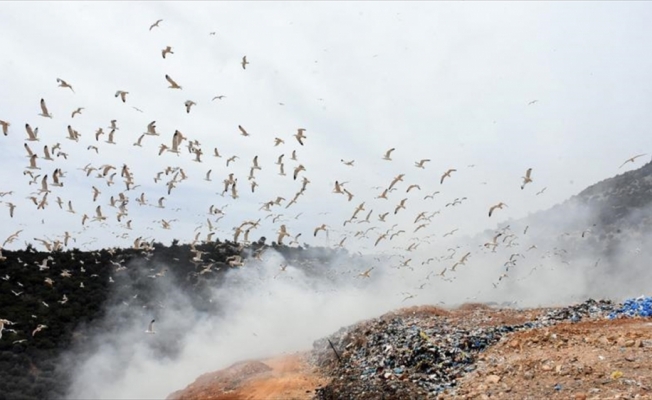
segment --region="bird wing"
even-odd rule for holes
[[[45,115],[49,115],[48,108],[47,110],[46,104],[44,99],[41,99],[40,104],[41,109],[43,114]]]
[[[170,76],[166,74],[165,77],[166,80],[173,86],[178,86],[178,85]]]

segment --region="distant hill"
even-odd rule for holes
[[[60,357],[65,350],[75,346],[82,348],[93,345],[88,341],[98,332],[106,330],[119,333],[122,327],[106,325],[103,318],[109,310],[126,321],[132,310],[145,310],[158,307],[157,285],[173,284],[187,296],[196,311],[218,316],[222,311],[219,304],[207,302],[208,292],[222,284],[227,272],[240,267],[229,266],[227,259],[231,256],[250,256],[256,251],[272,248],[282,254],[290,264],[304,268],[305,273],[327,278],[324,270],[318,267],[337,254],[348,254],[343,250],[294,248],[256,243],[246,249],[234,242],[213,242],[194,245],[173,243],[170,247],[155,242],[151,249],[107,249],[91,252],[83,252],[77,249],[47,253],[35,251],[31,246],[21,251],[3,251],[0,263],[0,318],[15,323],[5,326],[0,338],[0,399],[23,400],[54,398],[63,398],[71,380],[69,365]],[[177,350],[175,343],[166,343],[159,350],[166,355],[174,355]],[[196,255],[192,248],[202,252],[201,261],[192,261]],[[32,332],[40,325],[48,326],[32,336]]]
[[[590,186],[563,202],[543,211],[533,213],[524,218],[508,220],[500,224],[498,230],[487,230],[471,239],[472,244],[489,243],[498,232],[503,234],[497,241],[495,252],[508,255],[518,253],[525,256],[513,273],[521,276],[534,267],[575,269],[582,271],[585,277],[588,296],[614,296],[626,287],[639,293],[645,292],[645,283],[652,279],[652,271],[648,266],[652,251],[652,161],[641,167],[603,180]]]

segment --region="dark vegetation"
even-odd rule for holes
[[[226,264],[227,257],[239,254],[244,257],[254,251],[272,247],[295,266],[325,264],[337,251],[329,249],[306,249],[256,243],[246,249],[232,242],[220,242],[197,244],[195,248],[205,253],[201,262],[193,262],[194,253],[188,244],[180,245],[176,241],[170,246],[154,243],[151,250],[131,249],[105,249],[87,253],[74,248],[69,251],[39,252],[30,246],[20,251],[2,251],[5,260],[0,263],[0,317],[15,324],[5,326],[0,339],[0,400],[63,399],[70,380],[70,372],[60,362],[61,353],[75,345],[82,349],[94,332],[102,328],[102,321],[108,311],[127,298],[132,306],[149,306],[156,301],[156,279],[167,279],[187,295],[196,310],[219,314],[219,305],[206,302],[208,288],[220,285],[227,271],[239,268]],[[32,332],[41,324],[48,326],[33,336]],[[211,262],[213,266],[209,273],[199,274]],[[48,259],[48,269],[39,270],[44,259]],[[169,356],[176,349],[161,349]],[[51,285],[44,281],[48,277],[55,282]],[[71,277],[61,276],[67,270]],[[69,300],[62,304],[64,294]],[[118,290],[122,296],[114,295]]]

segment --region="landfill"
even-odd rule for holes
[[[442,394],[453,392],[460,378],[474,369],[479,354],[509,334],[516,332],[553,326],[563,322],[573,324],[586,320],[604,320],[618,314],[635,315],[650,315],[651,298],[626,301],[620,306],[608,300],[589,300],[569,307],[532,310],[503,309],[504,318],[483,317],[488,307],[484,305],[467,305],[468,313],[451,315],[445,310],[432,307],[427,313],[415,308],[414,312],[392,313],[340,330],[329,337],[316,341],[313,346],[314,363],[333,378],[329,384],[316,390],[314,399],[329,400],[348,398],[363,399],[413,399],[436,398]]]

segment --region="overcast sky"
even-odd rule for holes
[[[456,227],[458,236],[495,228],[498,223],[553,206],[594,183],[648,162],[648,155],[619,170],[622,161],[651,149],[652,56],[648,53],[652,4],[641,2],[449,2],[402,2],[213,2],[4,2],[0,16],[0,119],[11,123],[8,136],[1,136],[0,192],[14,191],[0,200],[16,204],[13,220],[5,203],[0,210],[0,240],[22,228],[21,239],[5,248],[18,248],[34,238],[60,239],[66,230],[87,247],[130,245],[136,237],[191,241],[197,226],[203,240],[208,232],[206,222],[209,205],[226,206],[226,216],[216,224],[219,237],[232,237],[232,229],[244,221],[266,217],[260,205],[281,195],[287,200],[272,209],[281,219],[267,219],[250,235],[272,237],[283,222],[290,233],[313,245],[334,245],[349,231],[348,247],[371,249],[379,233],[397,224],[408,233],[400,240],[382,242],[376,249],[383,251],[410,243],[410,237],[432,235],[437,239]],[[46,210],[39,210],[27,197],[41,186],[26,176],[25,123],[39,128],[40,142],[26,142],[39,157],[37,174],[48,174],[49,184],[55,167],[65,171],[64,188],[51,187]],[[171,153],[157,155],[160,144],[170,145],[175,129],[201,143],[203,163],[196,163],[184,144],[180,157]],[[167,195],[165,185],[171,175],[155,184],[153,177],[168,166],[181,167],[189,177]],[[78,170],[90,163],[96,168],[109,163],[118,169],[114,185]],[[311,183],[294,206],[284,208],[302,185],[292,179],[292,170],[301,163]],[[130,198],[127,217],[119,224],[108,200],[122,191]],[[95,141],[94,132],[101,127],[106,133],[111,119],[117,119],[116,145]],[[358,220],[373,209],[372,224],[341,225],[363,201],[366,205]],[[442,210],[426,228],[413,235],[418,212]],[[230,172],[238,179],[239,199],[219,195]],[[84,213],[92,217],[98,204],[108,218],[106,225],[90,221],[82,233],[81,218]],[[43,161],[43,146],[57,143],[68,156]],[[119,171],[127,163],[139,187],[127,192]],[[145,136],[142,148],[132,145],[154,119],[161,136]],[[247,177],[255,155],[262,169],[256,172],[257,191],[252,194]],[[386,200],[376,198],[400,172],[406,175]],[[135,200],[142,192],[150,204],[165,195],[165,210],[137,204]],[[323,223],[331,225],[330,239],[312,236],[313,229]],[[352,201],[332,191],[337,179],[355,196]],[[374,226],[379,228],[366,239],[354,239],[351,233]],[[488,218],[488,208],[501,200],[509,206]],[[82,135],[79,143],[66,139],[69,124]],[[39,99],[44,98],[53,118],[40,117]],[[273,163],[283,153],[287,176],[278,176],[279,166]],[[307,138],[303,147],[291,136],[304,127]],[[531,167],[533,182],[521,190],[522,176]],[[169,89],[164,74],[169,74],[183,89]],[[118,89],[128,91],[126,104],[113,96]],[[68,81],[75,91],[57,86],[57,77]],[[441,185],[440,176],[450,168],[458,169]],[[460,206],[444,207],[458,197],[468,197]],[[161,230],[161,219],[172,220],[172,230]],[[394,207],[406,197],[406,209],[394,214]],[[188,114],[183,104],[187,99],[198,103]],[[390,162],[380,159],[389,148],[395,148]],[[71,200],[77,214],[65,213],[66,201]],[[174,53],[163,59],[160,50],[170,45]],[[422,170],[413,165],[419,159],[431,159]],[[92,185],[102,191],[96,202],[92,201]],[[378,223],[378,214],[390,211],[385,223]],[[239,62],[245,54],[250,63],[244,71]],[[250,132],[249,138],[239,135],[238,124]],[[227,168],[226,159],[234,154],[240,157]],[[274,148],[274,137],[284,138],[286,143]],[[124,230],[124,221],[132,220],[133,231]],[[421,190],[405,191],[410,184],[420,184]],[[85,107],[81,115],[70,116],[77,107]],[[148,27],[160,18],[164,21],[150,31]],[[65,202],[63,211],[56,204],[57,196]],[[212,183],[202,180],[210,168]],[[216,146],[223,158],[211,157]],[[290,160],[291,151],[296,150],[298,162]],[[423,197],[439,190],[433,201]],[[340,160],[356,160],[352,168]],[[99,154],[86,148],[97,145]]]

